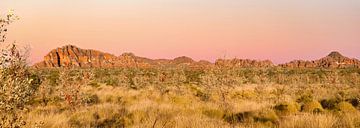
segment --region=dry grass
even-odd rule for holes
[[[99,76],[89,80],[83,80],[76,84],[81,84],[79,95],[82,97],[87,96],[87,101],[93,101],[92,97],[98,98],[98,101],[91,104],[79,104],[75,106],[66,103],[65,99],[61,99],[45,104],[41,103],[41,96],[38,94],[36,100],[28,107],[30,111],[22,113],[27,122],[27,127],[133,127],[137,128],[150,127],[212,127],[216,128],[221,127],[242,127],[246,128],[253,127],[307,128],[356,127],[360,127],[360,116],[358,108],[352,106],[360,91],[359,84],[351,85],[313,83],[309,84],[298,83],[284,84],[270,82],[262,83],[244,83],[237,85],[208,85],[204,85],[202,81],[204,76],[201,76],[200,82],[188,82],[184,81],[180,82],[173,78],[170,81],[158,82],[156,75],[146,76],[140,75],[137,77],[147,77],[154,81],[139,81],[135,84],[130,82],[126,76],[126,72],[120,73],[111,72],[105,76],[118,79],[117,85],[106,83],[106,77]],[[47,97],[57,97],[56,88],[62,88],[58,85],[52,85],[54,92],[50,93],[46,93]],[[340,102],[330,102],[334,108],[322,107],[322,100],[335,101]],[[50,86],[46,84],[57,82],[49,82],[53,79],[46,79],[42,86]],[[244,81],[239,78],[230,78],[239,81]],[[86,71],[94,71],[89,69],[83,69]],[[172,77],[181,77],[178,75]],[[207,77],[205,80],[210,81]],[[350,103],[348,99],[352,99]],[[200,79],[193,79],[197,81]]]

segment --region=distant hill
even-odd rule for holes
[[[140,67],[163,66],[173,66],[186,65],[199,66],[203,66],[211,64],[210,62],[206,63],[202,61],[197,62],[190,58],[184,56],[173,59],[174,60],[168,59],[157,59],[155,60],[143,57],[139,57],[132,53],[124,53],[120,56],[116,56],[112,54],[90,49],[82,49],[77,47],[73,45],[67,45],[60,48],[57,48],[51,51],[45,56],[43,61],[35,64],[34,67],[38,68],[53,67],[112,67]]]
[[[280,67],[299,68],[355,68],[360,68],[360,61],[357,59],[352,59],[344,56],[338,52],[334,51],[335,52],[332,52],[327,56],[323,58],[321,58],[317,60],[310,61],[300,60],[291,61],[291,62],[279,65]]]
[[[77,47],[73,45],[68,45],[51,50],[44,58],[44,60],[32,66],[39,68],[69,67],[77,67],[89,68],[94,67],[144,67],[167,66],[180,66],[203,67],[221,66],[242,67],[247,67],[264,68],[273,67],[296,68],[340,68],[355,67],[360,68],[360,61],[356,59],[351,59],[342,55],[338,52],[332,52],[327,56],[318,60],[311,61],[299,60],[292,61],[288,63],[278,65],[274,65],[270,60],[259,61],[261,60],[239,59],[236,58],[232,59],[219,59],[214,63],[209,62],[204,60],[196,61],[189,57],[184,56],[178,57],[174,59],[151,59],[143,57],[139,57],[132,53],[123,53],[122,55],[118,56],[112,54],[90,49],[82,49]]]

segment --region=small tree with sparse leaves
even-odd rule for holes
[[[0,127],[6,127],[15,128],[24,126],[26,124],[25,122],[19,114],[24,109],[26,105],[31,99],[40,84],[40,80],[37,76],[32,74],[29,69],[26,62],[26,58],[25,52],[21,50],[14,44],[11,44],[6,46],[1,47],[0,54]],[[6,33],[7,31],[6,27],[15,20],[17,19],[14,14],[10,13],[11,14],[6,15],[6,18],[0,18],[0,36],[0,43],[5,46]]]

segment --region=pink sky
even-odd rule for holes
[[[232,58],[269,59],[277,63],[281,63],[296,59],[316,59],[324,56],[334,50],[352,58],[360,58],[360,0],[308,0],[304,1],[276,0],[71,0],[0,0],[0,10],[3,16],[7,10],[13,9],[22,19],[11,25],[8,35],[8,41],[15,41],[30,45],[32,49],[30,58],[32,62],[38,62],[52,49],[68,44],[72,44],[83,48],[96,49],[118,55],[124,52],[132,52],[139,56],[154,58],[172,58],[185,55],[198,60],[203,59],[213,61],[217,58]]]

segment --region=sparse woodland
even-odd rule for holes
[[[143,68],[50,68],[35,69],[28,66],[24,57],[15,45],[11,45],[2,49],[0,79],[0,127],[58,128],[67,127],[117,128],[126,127],[152,128],[193,127],[208,127],[212,128],[225,127],[245,127],[314,128],[353,128],[360,127],[360,68],[333,69],[319,68],[243,68],[224,66],[219,66],[208,68],[192,68],[184,66],[175,67]],[[1,36],[5,39],[6,26],[11,22],[1,19]]]

